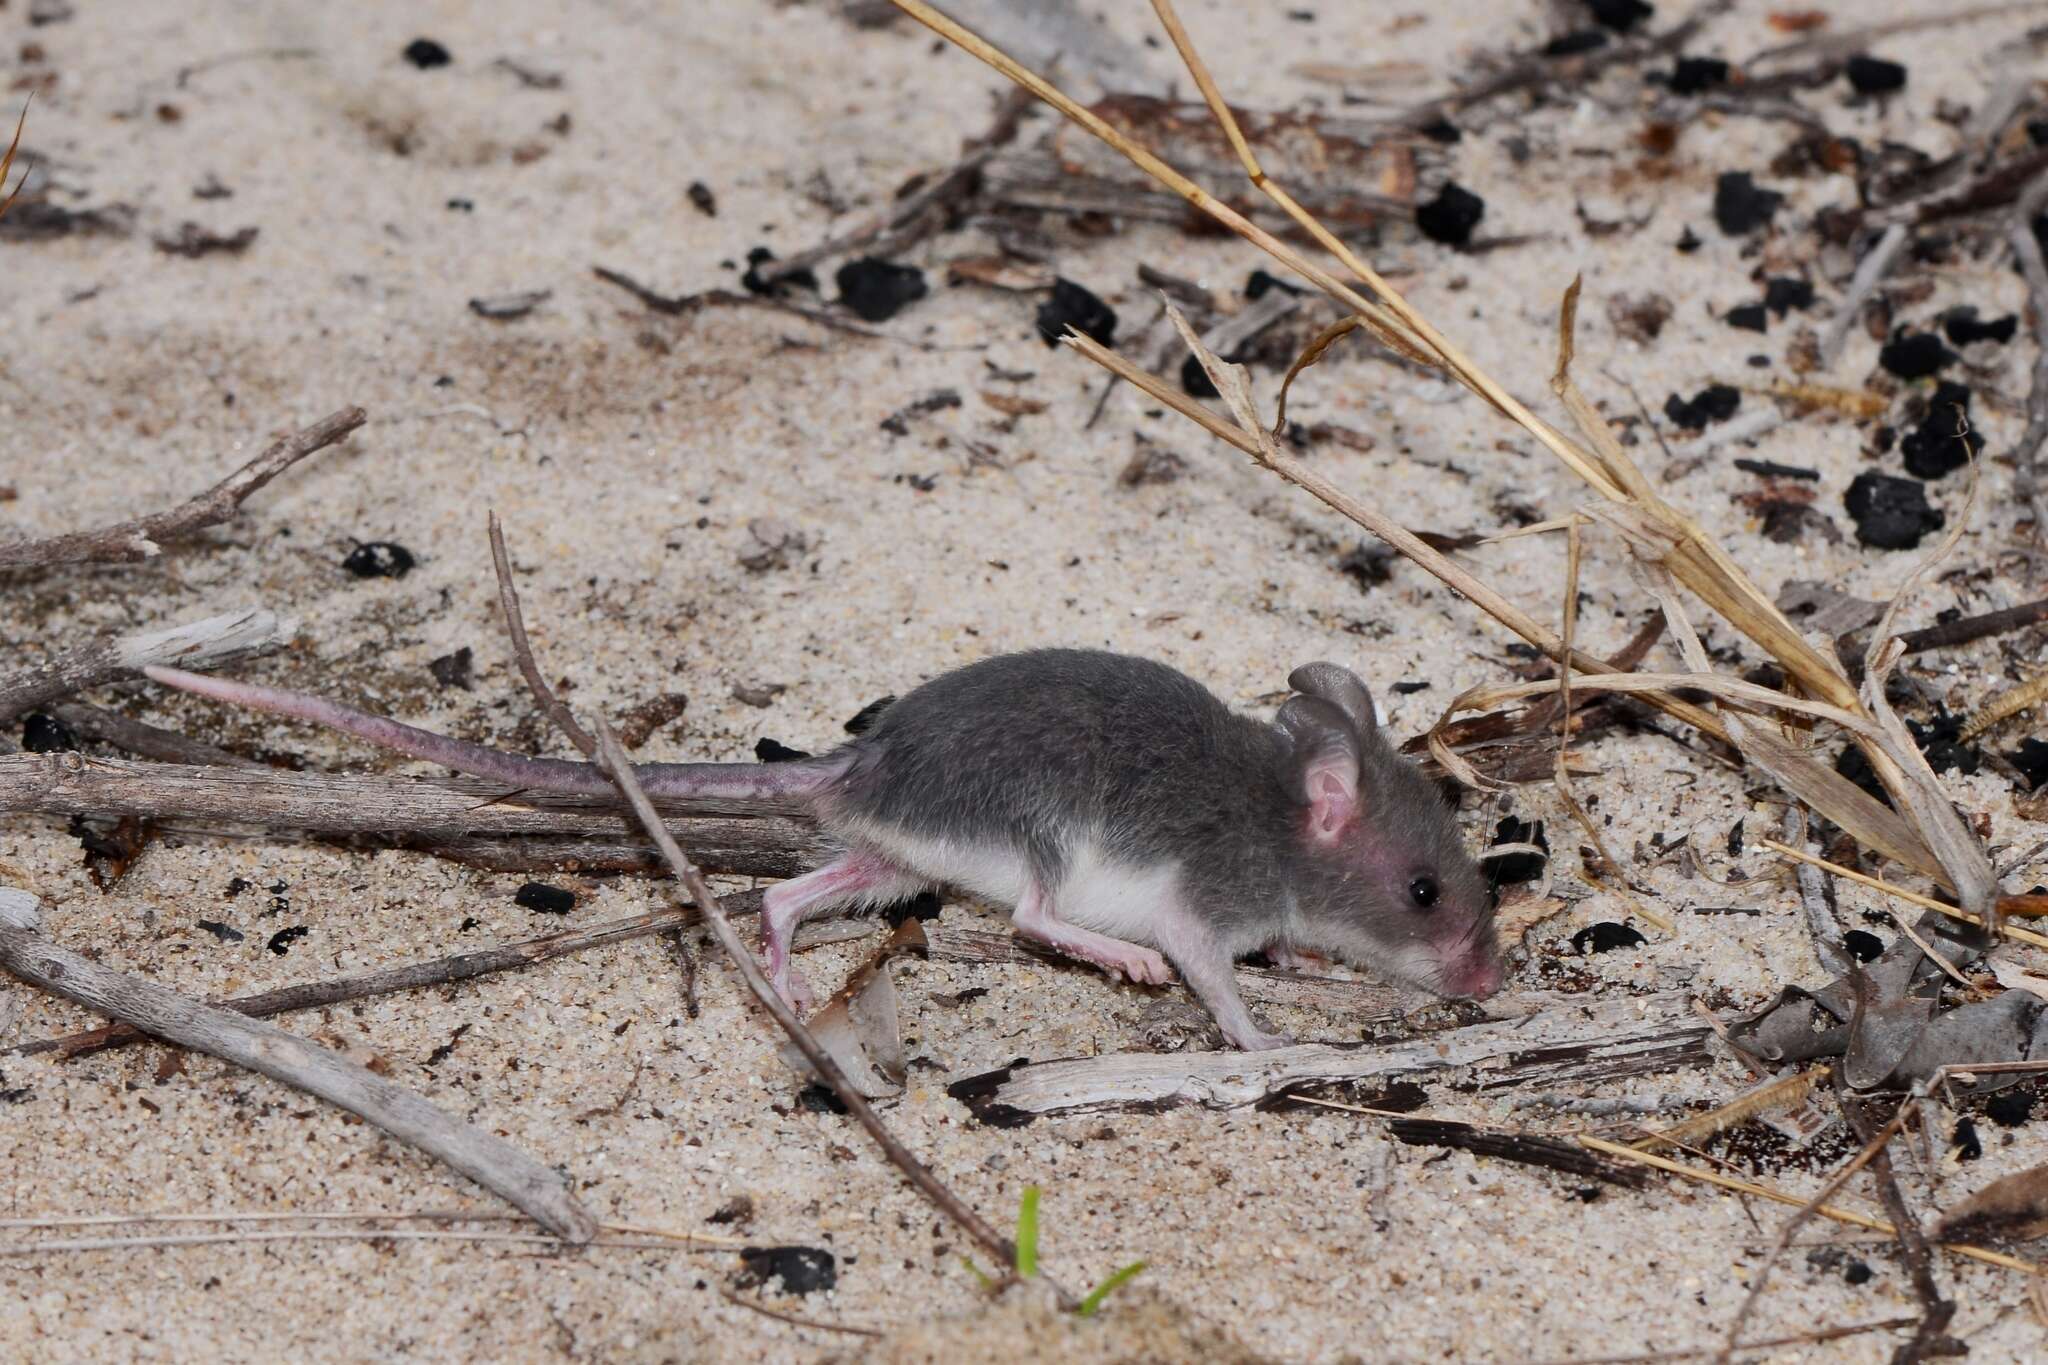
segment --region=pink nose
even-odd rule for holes
[[[1452,993],[1459,997],[1482,1001],[1497,993],[1503,984],[1504,972],[1500,962],[1482,959],[1467,965],[1453,982],[1454,989]]]

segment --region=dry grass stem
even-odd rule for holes
[[[1764,837],[1756,842],[1759,847],[1767,848],[1786,857],[1813,865],[1840,877],[1854,881],[1960,922],[1984,926],[1986,921],[1950,905]],[[1997,932],[2010,940],[2048,948],[2048,936],[2001,922],[1996,926]],[[2031,901],[2039,898],[2015,897],[2006,899],[2016,901]]]
[[[1729,1103],[1671,1126],[1651,1132],[1634,1144],[1641,1151],[1669,1145],[1693,1146],[1726,1128],[1766,1112],[1796,1105],[1810,1095],[1819,1082],[1829,1074],[1829,1067],[1820,1067],[1754,1087]]]
[[[1810,1200],[1774,1187],[1699,1168],[1602,1139],[1582,1135],[1576,1140],[1593,1150],[1651,1166],[1682,1177],[1797,1208],[1804,1208]],[[2036,1276],[2043,1272],[2035,1264],[2007,1254],[1967,1244],[1941,1244],[1952,1253],[1987,1264]],[[1813,1214],[1891,1237],[1897,1236],[1895,1226],[1882,1219],[1824,1203],[1814,1206]]]

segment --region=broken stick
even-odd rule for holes
[[[430,1102],[323,1047],[316,1046],[273,1025],[199,1003],[153,983],[119,973],[48,941],[40,933],[39,899],[25,892],[0,888],[0,966],[26,982],[163,1039],[234,1063],[333,1103],[455,1169],[510,1202],[564,1241],[581,1244],[594,1237],[598,1225],[573,1197],[563,1177],[494,1134],[452,1117]]]

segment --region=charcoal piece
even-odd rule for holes
[[[1943,330],[1951,344],[1962,346],[1984,341],[2002,345],[2010,342],[2016,334],[2018,319],[2016,313],[1986,322],[1980,319],[1978,308],[1971,305],[1960,305],[1947,311],[1943,316]]]
[[[1588,8],[1595,22],[1616,32],[1627,33],[1654,15],[1654,6],[1643,0],[1588,0]]]
[[[1924,485],[1917,481],[1867,470],[1855,478],[1844,498],[1845,509],[1856,525],[1858,541],[1871,547],[1895,550],[1914,549],[1926,533],[1940,529],[1945,523],[1944,513],[1928,505]]]
[[[1723,59],[1685,56],[1678,58],[1665,83],[1674,94],[1692,95],[1725,85],[1730,75],[1730,65]]]
[[[1764,306],[1781,318],[1793,309],[1805,310],[1815,302],[1815,291],[1810,281],[1792,277],[1774,277],[1767,280]]]
[[[2048,742],[2038,738],[2028,737],[2007,757],[2028,781],[2032,789],[2039,789],[2048,784]]]
[[[745,1269],[744,1278],[749,1286],[765,1286],[772,1282],[779,1283],[783,1293],[798,1296],[832,1289],[837,1283],[836,1259],[832,1253],[823,1249],[798,1245],[741,1248],[739,1255]]]
[[[1453,182],[1447,182],[1435,197],[1417,208],[1415,218],[1419,230],[1431,240],[1454,247],[1465,245],[1484,215],[1485,205],[1483,199]]]
[[[1866,963],[1874,961],[1881,956],[1886,945],[1882,939],[1866,930],[1849,930],[1843,937],[1843,946],[1857,961]]]
[[[1547,859],[1544,854],[1517,852],[1491,857],[1481,856],[1490,881],[1496,886],[1530,882],[1541,875]],[[1509,817],[1498,821],[1492,845],[1527,843],[1536,845],[1547,853],[1549,846],[1542,821],[1530,822]]]
[[[1585,29],[1566,33],[1547,42],[1540,50],[1543,56],[1555,58],[1578,55],[1605,47],[1610,40],[1608,34],[1596,29]]]
[[[515,894],[514,903],[520,907],[536,913],[566,915],[574,909],[577,899],[573,892],[538,881],[531,881],[522,885]]]
[[[1608,921],[1586,926],[1572,936],[1571,943],[1574,951],[1583,956],[1589,953],[1602,953],[1644,944],[1647,940],[1641,933],[1629,925]]]
[[[1114,310],[1089,289],[1063,277],[1055,279],[1050,297],[1036,310],[1036,329],[1048,346],[1057,345],[1069,327],[1106,347],[1112,343],[1118,320]]]
[[[764,763],[774,763],[798,761],[812,757],[811,753],[787,746],[770,737],[763,737],[756,742],[755,753],[757,761]]]
[[[41,712],[32,712],[23,719],[21,745],[24,750],[31,753],[76,752],[80,747],[79,741],[73,731],[60,720]]]
[[[1961,358],[1943,344],[1939,335],[1932,332],[1909,333],[1901,330],[1880,349],[1879,363],[1885,370],[1902,379],[1912,380],[1932,376]]]
[[[1735,307],[1726,314],[1724,319],[1730,326],[1766,334],[1768,328],[1768,317],[1767,306],[1762,302]]]
[[[452,55],[444,45],[430,38],[421,37],[414,40],[405,47],[402,54],[405,60],[419,70],[427,70],[445,67],[452,63]]]
[[[929,291],[923,270],[870,257],[863,257],[842,265],[835,276],[841,302],[866,322],[880,322],[888,320],[910,304],[925,297]]]
[[[1967,386],[1943,380],[1929,401],[1928,409],[1920,424],[1903,438],[1900,445],[1905,468],[1917,478],[1928,479],[1939,478],[1966,465],[1983,447],[1983,438],[1970,428],[1968,412],[1972,393]]]
[[[1863,96],[1892,93],[1904,87],[1907,77],[1907,70],[1903,65],[1864,54],[1857,54],[1849,59],[1844,68],[1844,73],[1855,91]]]
[[[1716,384],[1702,390],[1687,401],[1674,394],[1668,397],[1664,409],[1665,415],[1677,426],[1700,430],[1710,423],[1724,421],[1733,416],[1740,406],[1741,396],[1739,391],[1730,386]]]
[[[1783,202],[1784,197],[1781,193],[1756,185],[1748,172],[1725,172],[1718,177],[1713,207],[1715,221],[1723,233],[1729,236],[1742,236],[1766,226]]]

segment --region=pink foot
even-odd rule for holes
[[[1276,942],[1267,946],[1263,951],[1276,968],[1308,974],[1323,974],[1330,966],[1329,959],[1319,954],[1296,948],[1283,942]]]

